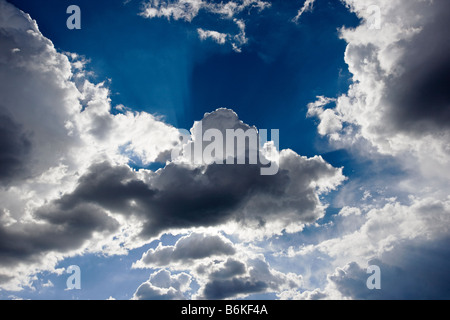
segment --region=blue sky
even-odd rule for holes
[[[123,1],[1,0],[0,32],[2,45],[0,80],[4,101],[0,115],[2,165],[0,173],[0,257],[0,298],[47,299],[243,299],[309,299],[448,298],[448,285],[435,285],[441,273],[411,267],[425,255],[429,266],[445,248],[450,204],[448,197],[449,147],[447,117],[450,98],[445,93],[445,76],[434,71],[449,65],[443,38],[433,31],[447,25],[448,5],[438,0],[434,4],[375,1],[331,0],[267,1],[137,0]],[[197,120],[209,127],[244,126],[279,130],[280,172],[272,177],[256,177],[251,168],[206,164],[201,171],[166,155],[179,146],[177,129],[191,129]],[[372,263],[380,264],[382,276],[393,281],[378,292],[366,288],[366,267]],[[81,266],[82,290],[65,290],[67,275],[64,270],[71,265]],[[81,30],[68,30],[66,7],[75,4],[81,8]],[[420,296],[407,291],[424,285],[431,288]],[[380,12],[381,25],[374,25],[374,5]],[[418,251],[403,260],[394,258]],[[36,21],[37,29],[24,13]],[[437,255],[428,254],[431,247]],[[440,261],[439,270],[447,263]]]
[[[343,58],[346,43],[339,38],[337,29],[343,26],[355,26],[359,20],[338,1],[325,1],[316,5],[315,12],[321,16],[319,20],[307,14],[301,24],[287,23],[300,7],[296,2],[274,1],[271,8],[259,15],[248,15],[248,27],[249,42],[241,53],[234,52],[230,46],[220,46],[211,41],[200,41],[195,30],[204,24],[203,20],[212,20],[209,13],[200,14],[191,24],[182,21],[168,21],[164,19],[145,19],[138,14],[142,5],[140,1],[131,1],[125,4],[120,1],[81,1],[77,3],[82,9],[82,30],[70,30],[64,27],[69,14],[60,14],[73,2],[67,1],[11,1],[15,5],[29,13],[38,21],[41,32],[52,41],[57,49],[83,55],[91,61],[88,68],[95,73],[95,81],[111,80],[110,85],[112,104],[122,104],[134,109],[160,114],[171,124],[178,127],[189,129],[194,121],[202,118],[204,113],[220,107],[232,107],[243,120],[260,128],[279,128],[286,132],[281,144],[310,156],[316,155],[314,119],[305,119],[306,105],[318,95],[334,96],[347,91],[350,76]],[[220,26],[233,27],[231,22],[207,21]]]

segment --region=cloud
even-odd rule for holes
[[[239,261],[238,261],[231,258],[227,259],[222,268],[218,270],[211,273],[210,275],[211,279],[216,279],[220,280],[232,278],[236,276],[242,275],[246,273],[247,272],[245,264]]]
[[[31,144],[27,136],[26,132],[7,115],[0,114],[0,184],[6,184],[10,181],[19,177],[26,177],[27,173],[27,170],[24,162],[30,152]]]
[[[297,17],[294,17],[293,21],[297,23],[301,17],[305,12],[309,12],[313,10],[313,7],[315,0],[305,0],[304,4],[303,4],[302,8],[300,8],[296,16]]]
[[[266,8],[270,7],[270,3],[259,0],[248,0],[228,1],[217,3],[200,0],[179,0],[170,2],[168,1],[153,0],[145,3],[144,9],[141,14],[143,16],[148,18],[161,17],[177,20],[181,19],[189,22],[199,14],[199,12],[203,10],[207,12],[220,15],[221,17],[230,19],[245,10],[255,8],[260,11]]]
[[[201,40],[205,40],[209,38],[210,38],[219,44],[225,44],[226,40],[228,35],[224,33],[216,32],[218,31],[206,30],[201,29],[203,28],[198,28],[197,30],[200,38]]]
[[[436,163],[448,162],[442,158],[448,159],[448,104],[450,100],[442,86],[446,82],[450,48],[442,32],[448,20],[449,4],[445,1],[411,1],[407,3],[400,1],[382,1],[377,4],[380,14],[380,29],[371,28],[371,21],[375,13],[369,9],[372,2],[347,0],[346,5],[363,20],[359,26],[353,29],[341,28],[341,36],[347,43],[345,59],[353,76],[353,82],[348,93],[337,98],[335,107],[325,109],[314,104],[309,105],[310,113],[320,118],[319,134],[329,136],[334,140],[344,140],[348,137],[349,144],[361,137],[367,140],[382,153],[395,155],[404,152],[416,152],[418,158],[424,158],[424,154],[434,153]]]
[[[215,256],[232,255],[236,252],[231,242],[223,237],[218,235],[209,235],[197,233],[193,233],[179,239],[174,246],[162,246],[161,242],[156,249],[151,249],[144,253],[141,259],[132,266],[135,267],[158,267],[178,265],[185,266],[196,260],[207,258],[211,258]]]
[[[286,292],[297,289],[301,284],[301,277],[292,273],[285,274],[272,269],[266,261],[261,257],[251,259],[250,257],[243,261],[228,260],[224,263],[222,268],[209,274],[203,287],[199,290],[202,294],[197,298],[211,300],[243,298],[251,294],[277,292]]]
[[[234,297],[240,294],[261,293],[268,289],[267,283],[263,281],[253,281],[249,279],[243,278],[233,278],[229,280],[214,280],[206,285],[204,292],[205,298],[211,300],[219,300],[227,298]]]
[[[117,229],[118,225],[117,221],[110,217],[100,208],[88,205],[80,205],[69,210],[60,210],[60,208],[50,205],[40,209],[36,214],[39,218],[31,222],[18,222],[0,227],[0,247],[1,267],[13,267],[22,264],[38,261],[48,253],[69,253],[80,248],[88,240],[94,238],[94,232],[110,234]]]
[[[324,215],[324,206],[320,203],[319,195],[335,189],[344,179],[341,169],[334,168],[319,157],[309,158],[301,157],[291,150],[281,150],[279,160],[280,173],[270,176],[262,176],[260,164],[229,165],[212,163],[195,166],[191,163],[171,162],[156,172],[145,170],[135,172],[125,165],[113,165],[107,162],[92,165],[86,174],[79,179],[77,187],[56,201],[66,208],[71,208],[83,203],[90,203],[127,217],[138,216],[142,226],[140,234],[141,239],[149,239],[167,231],[188,228],[216,226],[233,222],[243,227],[260,229],[261,235],[285,230],[292,231],[302,229],[302,224],[312,222]],[[226,128],[249,127],[243,124],[231,110],[222,109],[205,116],[204,129],[220,123],[222,131]],[[256,235],[254,231],[247,236]],[[238,234],[246,229],[237,230]]]
[[[230,41],[232,47],[235,52],[241,52],[241,47],[247,43],[248,39],[246,36],[245,30],[246,26],[243,20],[239,20],[235,18],[233,20],[238,27],[239,33],[233,35],[229,33],[223,33],[211,30],[203,30],[202,28],[198,28],[197,31],[201,40],[212,39],[217,43],[222,45],[226,43],[226,41]]]
[[[133,264],[133,267],[146,268],[169,268],[175,272],[188,271],[192,278],[200,287],[192,297],[194,299],[222,299],[246,297],[251,294],[289,291],[299,287],[301,282],[301,277],[293,273],[283,273],[271,268],[262,255],[256,255],[247,247],[233,243],[222,236],[193,233],[179,239],[174,246],[164,246],[160,244],[156,249],[151,249],[144,254],[140,260]],[[156,290],[154,280],[151,287],[148,282],[141,285],[136,292],[141,292],[143,288],[150,292],[145,296],[166,295],[165,291]],[[163,290],[168,290],[169,286],[165,285]]]
[[[185,273],[181,273],[173,275],[168,271],[163,269],[154,273],[150,276],[149,280],[140,285],[133,296],[133,300],[183,300],[187,299],[187,291],[189,291],[192,278],[191,276]]]
[[[271,3],[260,0],[249,0],[227,1],[218,3],[200,0],[179,0],[170,2],[168,1],[152,0],[145,3],[141,16],[148,18],[164,17],[168,19],[183,20],[190,22],[202,12],[218,15],[221,20],[232,20],[238,29],[238,33],[226,33],[213,30],[205,30],[202,28],[196,28],[201,40],[210,38],[219,44],[224,44],[229,41],[234,51],[241,52],[241,47],[248,42],[245,32],[245,24],[244,20],[237,17],[244,12],[250,12],[250,10],[255,9],[259,12],[271,6]]]
[[[369,261],[369,265],[377,265],[380,269],[381,290],[368,290],[366,284],[367,279],[370,275],[365,268],[354,262],[348,264],[342,268],[337,269],[329,278],[332,285],[343,297],[361,300],[375,299],[380,300],[445,300],[449,298],[449,277],[448,273],[449,263],[448,236],[431,241],[411,241],[403,243],[382,255],[380,259]]]
[[[296,248],[291,248],[285,253],[292,264],[296,262],[306,271],[302,273],[304,286],[297,291],[287,292],[279,296],[284,299],[342,299],[346,298],[357,299],[434,299],[440,296],[445,296],[444,292],[448,291],[445,272],[447,264],[448,249],[446,243],[448,241],[450,210],[448,199],[439,200],[429,198],[425,199],[412,199],[410,205],[402,205],[394,200],[380,208],[368,210],[356,208],[345,208],[332,220],[333,232],[321,232],[316,243],[306,245]],[[370,276],[366,271],[368,265],[378,265],[381,269],[381,290],[369,290],[366,285],[366,280]],[[314,270],[310,274],[307,270],[313,266]],[[320,227],[328,229],[328,225]]]
[[[50,167],[59,165],[60,159],[70,155],[70,146],[74,146],[81,142],[78,138],[67,134],[65,124],[79,109],[80,105],[78,99],[80,95],[74,84],[70,82],[71,72],[71,67],[67,58],[63,55],[57,53],[50,41],[41,35],[36,24],[28,15],[24,14],[5,1],[1,1],[0,6],[2,13],[0,17],[0,39],[2,46],[0,53],[0,63],[1,67],[0,78],[1,87],[0,92],[2,98],[0,114],[2,135],[2,155],[5,166],[1,168],[6,171],[1,176],[22,178],[39,175]],[[9,183],[13,182],[10,178]]]
[[[380,208],[372,209],[362,215],[354,216],[353,223],[359,223],[358,227],[348,226],[342,229],[348,232],[337,237],[322,241],[318,244],[301,249],[298,254],[324,253],[330,257],[336,258],[338,265],[352,260],[361,265],[372,259],[377,258],[398,245],[411,240],[419,241],[438,239],[445,236],[449,231],[448,225],[450,217],[450,204],[448,199],[438,200],[431,198],[425,199],[413,199],[409,205],[403,205],[398,202],[391,202]],[[345,223],[351,216],[345,215],[353,208],[344,208],[340,223]],[[356,208],[356,213],[360,210]]]
[[[444,1],[378,1],[375,7],[371,1],[344,0],[344,4],[362,20],[357,28],[341,28],[341,36],[347,43],[345,60],[354,79],[347,93],[336,98],[319,97],[308,105],[308,115],[318,117],[318,134],[329,137],[332,147],[359,151],[352,154],[375,162],[382,154],[396,161],[399,170],[406,172],[396,183],[396,195],[402,200],[381,198],[378,190],[366,189],[374,177],[356,182],[366,193],[363,202],[376,195],[376,204],[344,207],[333,221],[334,232],[323,234],[317,243],[300,247],[297,253],[302,260],[319,257],[324,261],[311,277],[304,275],[310,289],[293,295],[296,299],[313,298],[317,292],[321,298],[384,299],[430,299],[447,296],[448,289],[445,258],[448,254],[445,243],[448,239],[448,221],[450,214],[448,203],[449,141],[450,132],[447,124],[449,96],[442,87],[446,81],[450,48],[441,31],[448,25],[449,3]],[[382,290],[368,290],[365,284],[368,277],[365,268],[370,262],[381,266]],[[387,168],[380,172],[390,180],[392,172]],[[379,21],[379,28],[373,27],[373,23]],[[321,281],[315,278],[322,274]],[[410,198],[403,197],[405,192]]]
[[[175,20],[183,19],[187,21],[191,21],[206,4],[201,0],[186,0],[178,1],[170,3],[165,1],[153,0],[145,3],[144,11],[140,14],[147,18],[161,17],[172,18]]]
[[[64,54],[57,52],[51,41],[44,37],[39,30],[36,22],[28,15],[3,0],[0,3],[0,84],[0,93],[2,100],[0,107],[0,201],[1,205],[0,246],[2,282],[2,287],[17,290],[31,282],[29,275],[39,270],[51,270],[59,259],[82,251],[99,250],[102,246],[111,247],[108,237],[118,230],[119,221],[112,217],[107,209],[92,203],[65,203],[58,201],[64,194],[70,194],[75,189],[81,176],[85,175],[90,167],[105,160],[115,164],[129,163],[131,155],[140,164],[147,164],[158,158],[160,154],[172,149],[178,140],[179,132],[152,115],[127,111],[112,116],[108,89],[102,84],[93,84],[84,78],[84,59],[75,54]]]

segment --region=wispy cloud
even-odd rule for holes
[[[294,20],[292,21],[297,23],[301,17],[305,12],[309,12],[313,10],[314,4],[316,0],[305,0],[304,4],[303,4],[302,8],[300,8],[297,14],[293,19]]]
[[[247,43],[247,39],[245,33],[245,24],[244,20],[238,17],[242,12],[254,9],[259,12],[271,6],[271,3],[260,0],[251,0],[229,1],[217,3],[200,0],[181,0],[170,2],[157,0],[153,0],[145,3],[144,10],[140,13],[143,17],[148,18],[163,17],[168,19],[183,20],[190,22],[201,12],[217,15],[222,20],[228,20],[233,21],[238,28],[239,32],[235,34],[221,32],[213,30],[206,30],[202,28],[197,28],[200,39],[203,40],[210,38],[219,44],[224,44],[228,41],[230,42],[234,51],[241,52],[241,47]]]

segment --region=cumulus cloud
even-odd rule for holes
[[[377,258],[401,243],[411,240],[419,241],[438,239],[445,236],[449,231],[448,225],[450,217],[450,204],[448,199],[438,200],[431,198],[425,199],[413,199],[411,204],[403,205],[398,202],[391,202],[380,208],[368,210],[362,217],[359,208],[344,208],[341,221],[345,223],[346,219],[351,218],[347,215],[350,210],[358,213],[353,222],[360,224],[357,228],[337,237],[322,241],[316,245],[312,245],[301,248],[297,254],[301,255],[321,252],[336,259],[337,263],[344,264],[351,259],[361,265],[372,259]]]
[[[192,277],[186,273],[173,274],[169,271],[163,269],[152,274],[148,280],[139,286],[133,296],[133,300],[184,300],[188,298],[187,293],[190,289],[190,285],[192,280]]]
[[[326,262],[322,264],[322,281],[327,273],[328,277],[318,288],[312,285],[310,289],[294,294],[295,298],[314,298],[317,292],[321,298],[386,299],[427,299],[446,296],[447,285],[440,285],[439,278],[446,282],[446,276],[441,271],[447,264],[440,259],[448,254],[445,243],[448,238],[448,221],[450,212],[448,207],[449,129],[445,123],[450,99],[441,87],[448,82],[444,71],[448,68],[449,46],[441,31],[448,22],[448,3],[444,1],[378,1],[375,7],[371,1],[345,0],[344,4],[362,20],[358,28],[341,28],[341,36],[347,43],[345,60],[354,79],[347,93],[337,98],[319,97],[308,105],[308,116],[318,117],[318,133],[329,138],[332,146],[337,148],[356,149],[361,158],[379,159],[380,155],[387,155],[396,161],[399,169],[408,173],[396,182],[396,195],[409,194],[409,199],[384,198],[385,204],[380,203],[379,190],[366,190],[367,180],[355,183],[365,191],[359,207],[344,207],[333,221],[336,225],[330,238],[299,248],[297,254],[304,259],[320,256]],[[372,262],[379,265],[382,271],[382,290],[368,290],[366,286],[367,275],[365,267]],[[365,205],[366,200],[376,200],[378,204]],[[389,170],[383,170],[382,174],[390,176]],[[290,258],[295,256],[294,249],[289,252]],[[372,27],[375,22],[379,22],[379,28]]]
[[[368,290],[366,284],[367,278],[371,275],[367,273],[366,266],[352,262],[341,268],[336,269],[334,273],[329,276],[330,284],[328,291],[337,290],[341,297],[362,300],[371,300],[375,299],[382,300],[422,300],[427,299],[431,300],[440,299],[445,300],[449,298],[448,288],[449,278],[448,272],[449,264],[448,236],[431,241],[410,241],[399,245],[384,254],[378,259],[369,261],[368,265],[377,265],[380,269],[380,290]]]
[[[409,205],[403,205],[395,201],[389,203],[380,208],[367,211],[356,208],[344,208],[334,219],[336,233],[329,233],[328,238],[321,238],[317,243],[289,249],[285,254],[292,260],[301,264],[305,261],[314,261],[315,269],[313,275],[303,274],[305,286],[296,292],[287,292],[279,296],[284,299],[409,299],[433,299],[446,296],[444,292],[448,291],[445,271],[447,264],[448,249],[446,243],[448,239],[450,211],[448,200],[426,199],[413,199]],[[369,276],[366,269],[370,265],[378,265],[381,270],[381,290],[369,290],[365,284]]]
[[[0,198],[13,217],[18,218],[34,208],[73,188],[77,180],[93,162],[109,159],[116,163],[128,163],[132,154],[142,165],[153,161],[163,152],[171,149],[178,140],[179,130],[165,124],[155,117],[145,113],[136,113],[129,111],[115,115],[110,114],[109,90],[102,84],[95,85],[86,80],[74,78],[74,68],[66,55],[57,52],[52,43],[41,34],[34,20],[5,1],[0,1],[1,11],[0,22],[2,47],[0,51],[1,70],[0,75],[2,103],[0,113],[1,127],[2,173],[0,178],[3,185],[8,184],[9,190],[1,189]]]
[[[448,1],[411,1],[407,3],[400,1],[381,1],[377,3],[380,15],[380,28],[371,28],[373,17],[378,11],[368,10],[373,4],[369,1],[359,1],[347,0],[346,5],[362,19],[362,23],[354,29],[342,28],[341,37],[348,43],[345,54],[345,60],[353,77],[353,82],[347,94],[341,96],[334,100],[319,99],[323,107],[318,107],[317,103],[309,104],[309,112],[320,118],[319,133],[341,141],[348,137],[353,137],[347,141],[352,142],[361,137],[367,140],[376,147],[379,152],[390,154],[411,151],[420,153],[417,157],[432,152],[437,162],[447,162],[449,134],[448,127],[448,90],[443,89],[446,80],[450,48],[442,32],[448,20]],[[326,104],[332,101],[336,103],[335,107],[325,108]]]
[[[234,244],[220,235],[192,233],[179,239],[174,246],[164,246],[160,245],[155,249],[150,249],[132,266],[142,268],[169,268],[175,272],[188,270],[195,281],[199,284],[200,288],[191,298],[197,299],[232,299],[247,296],[251,294],[275,292],[286,292],[298,288],[301,283],[301,276],[293,273],[283,273],[271,268],[262,255],[255,254],[242,245]],[[137,293],[144,287],[148,291],[150,287],[147,281],[138,288]],[[151,287],[150,293],[154,294],[155,288]],[[164,293],[159,291],[160,295]]]
[[[193,233],[178,240],[174,246],[162,246],[161,242],[156,249],[151,249],[145,253],[143,255],[141,259],[132,266],[137,267],[156,267],[167,266],[176,264],[184,266],[196,260],[207,258],[211,258],[215,256],[232,255],[236,252],[234,247],[230,241],[219,235],[208,235],[197,233]]]
[[[112,233],[118,226],[117,221],[110,217],[102,210],[93,206],[85,205],[81,205],[68,211],[61,210],[52,206],[40,209],[37,214],[40,218],[39,223],[35,222],[23,223],[14,223],[10,224],[6,227],[2,226],[0,229],[0,252],[1,260],[0,265],[3,267],[10,267],[22,263],[26,263],[41,257],[46,253],[51,252],[68,252],[80,248],[84,242],[92,237],[94,232],[105,232]]]
[[[79,111],[80,105],[78,99],[80,95],[74,84],[70,81],[71,73],[71,65],[65,56],[56,53],[51,42],[40,34],[37,25],[29,16],[22,13],[3,0],[0,5],[2,12],[0,18],[0,39],[2,46],[0,53],[0,62],[2,70],[0,76],[2,101],[0,115],[2,123],[2,161],[5,165],[1,170],[8,170],[2,176],[7,174],[11,177],[19,175],[23,178],[40,174],[50,167],[59,165],[60,159],[70,155],[70,147],[79,143],[79,138],[68,135],[64,123]],[[36,114],[42,115],[36,120]]]
[[[211,279],[218,279],[220,280],[232,278],[236,276],[242,275],[246,273],[246,265],[243,263],[237,260],[231,259],[233,258],[228,258],[221,268],[216,271],[213,271],[210,275]]]
[[[77,187],[56,201],[65,208],[72,208],[82,203],[91,203],[127,217],[134,216],[138,217],[142,225],[140,235],[142,239],[149,239],[167,231],[188,228],[217,226],[231,222],[242,227],[259,229],[261,235],[268,235],[286,230],[290,232],[301,229],[303,224],[310,223],[323,216],[325,206],[320,202],[319,195],[335,189],[344,179],[341,169],[334,168],[319,156],[312,158],[301,157],[291,150],[281,150],[279,160],[279,173],[269,176],[261,176],[261,164],[251,164],[233,165],[212,163],[195,165],[182,162],[171,162],[156,172],[145,170],[136,172],[125,165],[113,165],[107,162],[92,165],[84,176],[80,177]],[[205,116],[204,129],[216,126],[218,131],[226,128],[251,128],[239,120],[236,114],[230,110],[222,109]],[[235,229],[238,234],[245,229]],[[258,235],[253,232],[247,236]]]
[[[21,177],[23,178],[27,176],[27,168],[24,163],[31,150],[31,144],[27,137],[26,132],[7,115],[0,115],[0,135],[1,139],[0,144],[0,181],[2,184],[6,184],[11,180]]]
[[[301,286],[302,280],[301,276],[293,273],[282,273],[272,268],[262,256],[249,257],[240,257],[240,260],[228,259],[221,263],[200,268],[203,273],[197,273],[197,279],[203,285],[199,291],[201,293],[195,298],[202,299],[210,299],[214,300],[221,299],[232,299],[245,297],[251,294],[277,292],[288,292],[296,289]]]

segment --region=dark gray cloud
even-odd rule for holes
[[[9,116],[5,113],[5,109],[0,104],[0,184],[6,184],[16,178],[26,176],[28,171],[26,165],[28,156],[29,156],[31,148],[31,142],[22,128]]]
[[[14,223],[6,226],[1,224],[0,229],[0,265],[5,266],[11,266],[21,263],[34,262],[43,255],[49,252],[57,252],[62,253],[77,249],[81,247],[83,243],[91,238],[94,232],[111,232],[117,229],[118,223],[112,218],[107,215],[104,210],[96,206],[88,204],[80,204],[75,207],[65,210],[56,204],[53,203],[39,209],[36,213],[36,222],[20,223]]]
[[[13,279],[14,277],[6,275],[0,274],[0,284],[6,283]]]
[[[271,292],[279,292],[285,290],[299,289],[300,284],[300,280],[298,276],[293,274],[286,274],[278,272],[270,268],[269,264],[265,261],[261,259],[248,259],[240,261],[230,257],[219,269],[208,274],[206,283],[202,289],[202,294],[201,298],[215,300],[231,298],[237,298],[241,296],[246,296],[253,294]]]
[[[210,236],[199,234],[194,233],[188,237],[180,239],[176,244],[175,249],[173,252],[173,258],[177,260],[200,259],[214,255],[231,255],[235,253],[235,250],[231,242],[227,242],[222,238],[216,235]]]
[[[212,164],[204,168],[192,168],[185,166],[173,164],[168,164],[153,180],[153,185],[159,189],[148,206],[153,214],[144,226],[143,233],[148,236],[153,236],[166,229],[201,226],[214,226],[234,219],[245,219],[245,213],[239,210],[254,196],[258,195],[270,197],[282,196],[289,182],[288,172],[281,172],[274,176],[261,176],[259,165],[226,165]]]
[[[450,276],[448,272],[450,265],[450,248],[448,247],[449,239],[445,238],[433,241],[409,241],[395,247],[392,251],[385,253],[381,259],[370,261],[369,265],[379,265],[381,273],[381,290],[369,290],[366,285],[367,278],[371,275],[366,273],[366,269],[353,262],[347,265],[344,269],[333,274],[330,278],[342,295],[353,299],[364,300],[378,299],[391,300],[413,300],[450,299]]]
[[[234,278],[227,280],[214,280],[206,285],[204,289],[204,297],[209,300],[219,300],[237,296],[237,295],[244,294],[261,293],[265,291],[268,287],[267,283],[261,280],[253,281],[249,278]]]
[[[432,131],[450,128],[450,44],[446,30],[448,30],[450,18],[450,3],[445,0],[438,0],[431,3],[423,3],[427,8],[422,11],[426,21],[420,31],[409,40],[399,43],[404,53],[397,68],[403,71],[399,77],[393,77],[387,80],[386,86],[387,90],[387,101],[392,104],[391,113],[387,114],[387,119],[394,122],[396,126],[402,129],[420,134],[425,130]]]
[[[260,173],[260,165],[230,165],[210,164],[206,166],[193,168],[187,165],[172,163],[155,173],[149,173],[145,182],[136,177],[136,173],[127,166],[114,166],[106,162],[91,166],[88,173],[79,179],[79,184],[73,192],[56,201],[63,209],[69,209],[81,203],[91,203],[125,215],[137,215],[142,219],[143,227],[141,234],[143,238],[153,237],[169,229],[206,226],[214,226],[230,221],[239,221],[244,224],[248,222],[257,221],[258,225],[263,226],[272,219],[284,219],[287,226],[291,222],[312,222],[320,216],[321,212],[318,208],[320,204],[316,189],[313,184],[321,179],[340,177],[340,170],[332,167],[318,157],[310,159],[302,158],[291,152],[284,155],[280,161],[281,170],[275,175],[263,177]]]
[[[237,295],[256,293],[262,292],[269,288],[269,284],[263,279],[257,279],[244,275],[248,272],[246,264],[232,258],[230,258],[224,263],[222,268],[209,274],[209,281],[205,286],[203,292],[204,298],[209,299],[223,299],[233,297]]]
[[[137,179],[132,169],[127,166],[115,166],[107,162],[95,164],[90,167],[88,173],[81,177],[75,190],[71,193],[65,195],[55,202],[64,209],[69,209],[74,207],[81,203],[92,203],[113,211],[127,215],[133,213],[131,206],[131,201],[135,200],[140,202],[144,207],[152,199],[156,192],[142,181]]]
[[[230,258],[224,263],[223,268],[222,268],[217,271],[211,273],[210,276],[212,279],[216,279],[221,280],[226,279],[245,274],[247,270],[246,269],[246,265],[243,263],[232,258]]]

